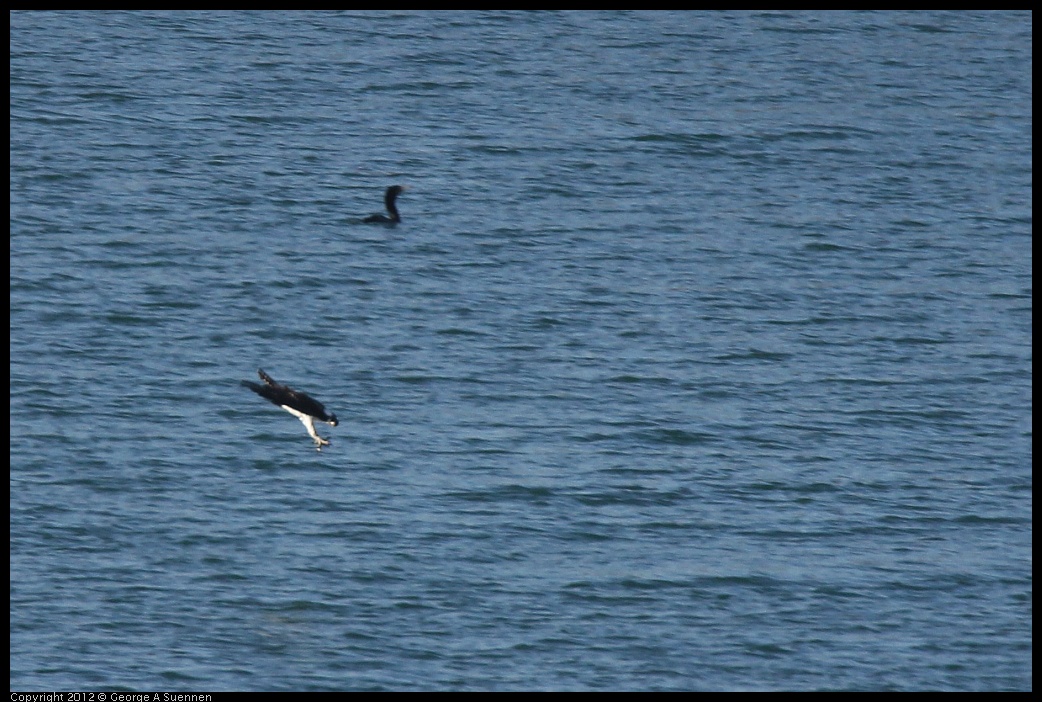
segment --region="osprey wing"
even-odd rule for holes
[[[242,384],[276,405],[287,408],[291,408],[294,412],[337,426],[337,421],[335,415],[328,413],[322,403],[316,400],[306,393],[298,391],[279,383],[261,369],[258,369],[258,375],[264,381],[264,385],[249,381],[242,381]]]
[[[286,393],[278,387],[273,387],[243,380],[242,385],[249,388],[256,393],[275,404],[280,406],[285,404]]]
[[[263,369],[258,369],[258,374],[261,379],[269,386],[274,388],[278,388],[289,389],[284,386],[280,384],[276,381],[269,375],[262,370]]]
[[[326,411],[324,405],[307,394],[303,392],[285,388],[286,392],[284,404],[322,421],[328,421],[329,416]]]

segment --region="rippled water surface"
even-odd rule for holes
[[[10,15],[11,141],[11,689],[24,690],[744,690],[748,689],[985,690],[1031,689],[1031,124],[1031,13],[16,12]],[[341,418],[329,448],[316,452],[299,421],[238,385],[261,369],[321,400]],[[393,183],[407,184],[396,229],[361,224]]]

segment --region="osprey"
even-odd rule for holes
[[[334,426],[339,425],[335,414],[328,413],[322,404],[305,393],[294,390],[285,385],[280,384],[262,370],[258,368],[258,375],[264,381],[265,385],[261,385],[250,381],[242,381],[243,385],[249,388],[262,397],[281,407],[301,421],[316,444],[317,450],[321,450],[321,446],[330,444],[329,440],[321,437],[315,432],[314,421],[322,421]]]

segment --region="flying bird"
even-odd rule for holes
[[[242,384],[276,405],[281,407],[301,421],[316,444],[316,448],[320,451],[322,446],[330,444],[330,440],[319,436],[315,430],[314,424],[316,420],[328,423],[332,426],[338,426],[336,414],[328,413],[321,403],[303,392],[297,391],[279,383],[261,369],[258,369],[258,376],[264,381],[265,385],[243,380]]]

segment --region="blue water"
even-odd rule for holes
[[[11,425],[11,683],[16,690],[1027,690],[1031,688],[1031,231],[1032,15],[1028,12],[817,13],[185,12],[16,12],[11,14]],[[299,421],[238,385],[261,369],[319,399],[341,419],[329,447],[317,453]],[[360,225],[393,183],[407,184],[396,229]]]

